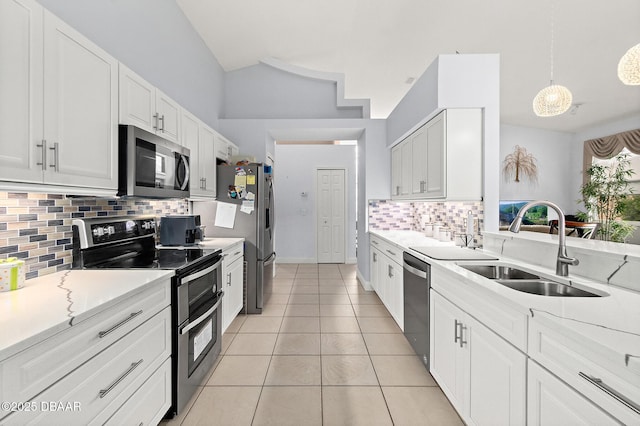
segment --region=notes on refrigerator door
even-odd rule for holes
[[[220,227],[228,228],[232,229],[234,227],[237,205],[228,203],[217,202],[216,216],[214,225]]]
[[[241,209],[240,207],[241,212],[248,214],[251,214],[254,210],[254,201],[252,200],[245,200],[242,202]]]

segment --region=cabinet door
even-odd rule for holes
[[[202,184],[202,195],[214,198],[216,194],[216,170],[215,147],[214,141],[215,137],[214,131],[201,123],[199,130],[199,157],[200,177],[203,179]]]
[[[166,139],[179,143],[180,141],[180,115],[181,110],[178,104],[159,90],[157,88],[155,97],[156,101],[156,112],[158,115],[158,125],[157,134],[160,135]]]
[[[427,134],[423,127],[414,133],[411,138],[412,152],[412,179],[411,194],[414,196],[422,196],[426,190],[427,178]]]
[[[231,264],[229,269],[230,279],[230,297],[228,301],[230,308],[231,322],[243,308],[243,299],[244,293],[243,289],[244,279],[244,257],[242,257]]]
[[[469,352],[469,388],[467,405],[469,412],[469,417],[474,424],[491,426],[496,425],[524,425],[526,421],[526,356],[483,325],[468,316],[464,324],[463,335],[464,349]]]
[[[402,179],[402,158],[401,147],[398,145],[392,149],[391,158],[392,162],[391,167],[392,174],[391,179],[391,195],[393,199],[400,196],[401,183]]]
[[[374,291],[380,296],[379,288],[380,286],[379,282],[380,280],[379,276],[380,264],[380,252],[376,249],[375,249],[373,245],[370,245],[370,283]]]
[[[413,163],[412,154],[412,144],[408,141],[402,143],[401,148],[401,175],[400,192],[400,196],[406,197],[411,195],[412,183],[412,167]]]
[[[199,138],[199,120],[194,116],[183,110],[182,115],[182,128],[181,145],[189,149],[190,169],[190,191],[191,195],[199,195],[201,190],[203,189],[203,178],[200,173]]]
[[[430,372],[437,381],[439,385],[455,407],[460,412],[464,412],[464,404],[467,399],[468,367],[465,357],[466,352],[460,350],[459,329],[459,323],[463,322],[465,316],[463,312],[432,289],[430,295],[430,350]]]
[[[426,189],[425,194],[429,197],[445,197],[445,127],[444,113],[441,114],[429,122],[426,127]],[[465,165],[460,165],[462,169]]]
[[[216,134],[214,143],[215,147],[215,156],[220,159],[227,161],[229,160],[229,156],[228,145],[227,140],[220,135]]]
[[[158,124],[155,103],[155,88],[135,73],[120,63],[119,66],[119,122],[122,124],[130,124],[152,133],[156,131]]]
[[[118,189],[117,165],[118,64],[116,60],[55,16],[45,10],[44,19],[44,137],[47,141],[47,169],[43,182],[97,188]]]
[[[404,299],[403,276],[403,270],[402,266],[393,261],[390,262],[391,270],[391,276],[389,284],[388,297],[390,299],[391,311],[393,317],[401,330],[404,330]]]
[[[43,39],[42,28],[43,8],[33,0],[2,0],[0,6],[0,180],[41,183],[43,176],[43,152],[42,141],[42,111]]]
[[[533,361],[528,360],[528,375],[527,380],[528,394],[527,424],[532,426],[553,425],[616,425],[620,424],[590,401]]]

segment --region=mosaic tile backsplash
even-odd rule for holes
[[[439,223],[449,228],[454,232],[465,232],[467,224],[467,214],[470,210],[475,221],[475,233],[474,237],[478,243],[479,231],[483,229],[484,215],[483,203],[479,201],[461,202],[418,201],[410,202],[399,202],[387,200],[369,200],[369,228],[376,230],[411,230],[423,232],[425,223]]]
[[[67,198],[63,195],[51,194],[0,192],[0,259],[15,257],[24,259],[27,267],[26,278],[30,279],[70,268],[72,261],[72,237],[71,222],[73,218],[105,216],[141,215],[161,216],[171,214],[188,214],[188,200],[162,200],[89,198]]]

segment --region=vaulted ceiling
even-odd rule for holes
[[[175,0],[226,71],[253,65],[266,58],[275,58],[291,64],[315,70],[345,74],[345,98],[371,98],[371,118],[386,118],[410,87],[409,78],[418,78],[440,53],[499,53],[501,57],[501,119],[503,123],[571,132],[640,113],[640,86],[626,86],[617,77],[617,63],[626,50],[640,42],[640,0],[550,0],[536,1],[511,0],[243,0]],[[573,92],[573,103],[581,105],[573,112],[550,118],[536,117],[532,109],[532,100],[539,90],[549,84],[550,76],[551,15],[552,1],[554,13],[554,83],[567,86]]]

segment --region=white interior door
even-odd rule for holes
[[[318,169],[317,174],[317,252],[318,263],[345,263],[345,220],[346,216],[345,189],[345,169]]]

